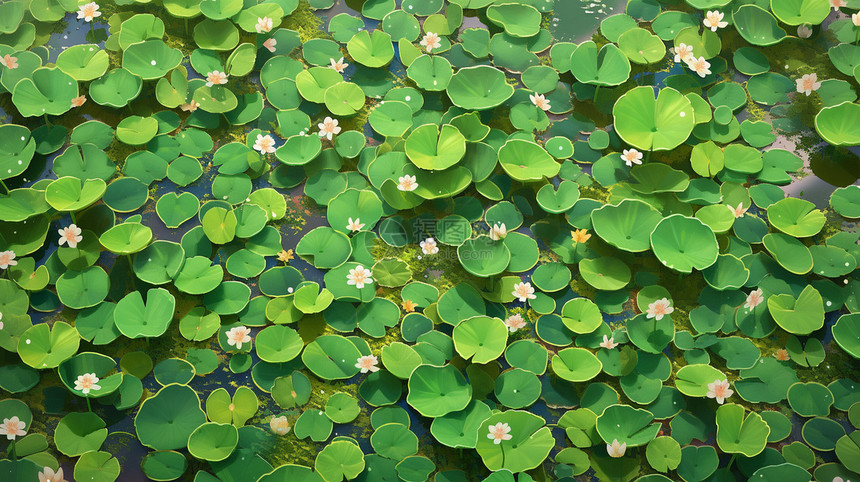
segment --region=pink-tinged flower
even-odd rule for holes
[[[512,435],[510,435],[511,429],[507,423],[499,423],[489,426],[489,432],[486,437],[494,441],[492,442],[497,445],[504,441],[512,439]]]
[[[6,435],[8,440],[15,440],[16,437],[26,435],[26,422],[21,421],[17,416],[14,416],[10,419],[4,419],[2,424],[0,424],[0,435]]]
[[[717,380],[708,384],[707,398],[715,398],[718,404],[723,404],[726,399],[732,396],[734,392],[729,387],[728,381],[724,379],[723,381]]]
[[[0,330],[2,330],[4,327],[4,323],[1,321],[0,321]],[[2,320],[2,313],[0,313],[0,320],[1,320]]]
[[[56,472],[50,467],[45,466],[42,471],[38,473],[39,482],[66,482],[64,476],[62,467],[58,468]]]
[[[520,314],[513,314],[503,321],[506,326],[507,326],[509,331],[513,333],[520,329],[524,328],[527,325]]]
[[[68,247],[72,248],[76,248],[78,243],[82,241],[82,230],[74,224],[72,224],[67,227],[58,230],[58,234],[60,235],[59,241],[59,245],[68,244]]]
[[[361,373],[375,372],[379,371],[378,360],[376,356],[372,355],[366,355],[358,358],[355,367],[360,369]]]
[[[330,58],[331,63],[330,67],[340,73],[343,73],[349,64],[344,62],[344,58],[342,57],[338,60],[336,62],[334,58]]]
[[[14,252],[10,250],[0,252],[0,269],[6,269],[10,266],[14,266],[18,264],[18,262],[14,260],[16,256]]]
[[[701,56],[697,58],[695,56],[691,56],[686,62],[689,68],[703,78],[710,74],[711,74],[710,68],[711,64],[705,60],[705,58]]]
[[[790,356],[787,350],[783,349],[778,349],[774,355],[775,358],[780,361],[788,361],[790,360]]]
[[[423,254],[428,255],[436,254],[440,251],[434,238],[430,237],[420,242],[420,246],[422,250]]]
[[[841,8],[839,7],[843,7],[847,6],[845,0],[830,0],[830,4],[832,8],[835,11],[837,11]]]
[[[654,318],[659,322],[663,317],[663,316],[671,314],[675,309],[671,306],[671,302],[666,298],[663,298],[650,303],[647,312],[647,319]]]
[[[96,391],[101,389],[101,385],[98,385],[99,379],[95,373],[87,373],[78,376],[75,382],[75,390],[81,391],[85,395],[89,394],[91,391],[95,390]]]
[[[744,208],[742,203],[739,203],[737,207],[732,207],[731,205],[727,205],[727,206],[732,213],[735,218],[739,218],[744,216],[748,210],[750,208]]]
[[[275,141],[271,135],[266,135],[258,134],[255,142],[253,148],[263,154],[270,154],[275,152]]]
[[[489,237],[493,240],[497,241],[505,238],[507,234],[506,226],[505,223],[501,223],[493,225],[489,233]]]
[[[529,282],[521,282],[514,285],[514,289],[512,293],[514,297],[519,299],[520,302],[525,302],[529,299],[535,299],[537,295],[534,295],[535,290]]]
[[[14,57],[8,54],[0,58],[0,64],[9,69],[14,69],[18,67],[17,61],[17,57]]]
[[[257,23],[255,27],[257,33],[267,33],[271,31],[273,27],[273,19],[266,17],[258,18]]]
[[[544,95],[539,94],[535,93],[535,94],[529,96],[529,98],[534,105],[538,108],[544,111],[548,111],[551,107],[550,105],[550,101],[546,99]]]
[[[425,47],[426,51],[429,53],[435,48],[441,48],[441,43],[440,38],[438,34],[431,32],[426,32],[420,43],[420,45]]]
[[[689,46],[684,43],[679,43],[679,45],[673,49],[674,55],[674,63],[686,62],[689,58],[693,56],[693,50],[692,46]]]
[[[821,87],[821,83],[817,79],[817,74],[814,73],[810,74],[804,74],[801,78],[796,80],[798,93],[804,93],[807,97],[812,93],[810,92],[817,91]]]
[[[624,149],[621,157],[622,159],[628,167],[632,167],[634,164],[638,165],[642,165],[643,154],[637,150],[632,148],[630,149]]]
[[[355,268],[349,270],[349,274],[347,276],[347,285],[354,285],[356,288],[361,289],[365,287],[365,284],[373,283],[372,275],[372,271],[367,269],[360,265]]]
[[[199,103],[192,99],[191,101],[182,105],[181,108],[182,111],[191,112],[193,112],[197,110],[197,109],[200,105]]]
[[[713,11],[707,11],[703,24],[707,27],[711,29],[711,31],[716,32],[720,28],[725,28],[729,22],[723,21],[724,13],[715,10]]]
[[[274,434],[282,436],[287,434],[291,429],[288,419],[286,416],[277,417],[273,415],[270,420],[270,429]]]
[[[797,27],[797,37],[805,39],[810,38],[813,32],[811,27],[807,24],[803,24]]]
[[[360,223],[360,218],[356,218],[354,221],[351,217],[349,218],[348,219],[348,225],[347,223],[346,229],[352,232],[360,231],[365,225],[365,224]]]
[[[85,95],[81,95],[81,96],[76,97],[71,100],[71,106],[72,108],[77,107],[81,107],[87,100],[86,96]]]
[[[276,49],[277,41],[273,38],[269,38],[263,42],[263,46],[267,49],[272,53],[274,53]]]
[[[222,85],[227,83],[228,77],[226,73],[215,70],[207,73],[206,82],[206,87],[211,87],[214,85]]]
[[[624,456],[627,447],[625,442],[620,444],[617,439],[613,439],[612,443],[607,445],[607,452],[610,457],[616,458],[620,458]]]
[[[80,6],[77,15],[77,19],[83,19],[87,22],[91,22],[94,18],[101,16],[101,12],[99,12],[99,5],[94,2],[90,2],[90,3]]]
[[[337,135],[341,132],[341,128],[338,125],[338,120],[330,117],[326,117],[323,122],[318,124],[319,132],[319,136],[327,138],[328,140],[332,140],[333,135]]]
[[[613,349],[617,347],[619,343],[615,343],[613,337],[607,337],[607,335],[603,335],[603,340],[600,344],[601,347],[607,349]]]
[[[236,349],[241,349],[243,344],[252,342],[250,337],[251,329],[244,326],[238,326],[232,328],[226,332],[227,342],[229,346],[235,346]]]
[[[397,186],[398,190],[410,192],[415,190],[418,186],[417,180],[416,176],[412,176],[407,174],[398,178],[398,184]]]
[[[749,293],[743,306],[745,309],[752,310],[759,305],[764,302],[763,289],[759,288]]]

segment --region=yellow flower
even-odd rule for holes
[[[293,249],[287,250],[283,250],[283,249],[276,255],[278,256],[278,260],[285,263],[286,264],[288,264],[290,260],[294,259]]]
[[[571,237],[574,244],[587,242],[590,238],[592,234],[588,234],[587,229],[579,229],[571,232]]]
[[[414,312],[416,307],[417,307],[417,304],[410,300],[404,300],[402,304],[402,307],[404,311],[408,313],[410,312]]]

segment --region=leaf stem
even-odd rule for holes
[[[85,398],[87,405],[89,413],[90,412],[92,412],[91,404],[90,399],[87,395]]]
[[[8,187],[5,184],[1,178],[0,181],[0,186],[2,186],[6,194],[8,194],[10,191]]]

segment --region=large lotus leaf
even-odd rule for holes
[[[506,346],[508,330],[504,323],[498,318],[493,318],[485,316],[478,316],[461,321],[454,329],[452,334],[455,347],[459,355],[466,360],[471,359],[472,363],[486,364],[502,355]]]
[[[441,131],[435,124],[426,124],[414,129],[406,140],[405,151],[410,161],[416,166],[425,170],[443,170],[455,165],[462,159],[466,151],[465,138],[456,127],[448,124],[443,125]]]
[[[221,20],[232,17],[237,14],[242,10],[243,6],[242,0],[210,0],[200,3],[200,11],[208,18],[215,20]]]
[[[508,84],[503,72],[491,66],[474,66],[460,69],[452,78],[446,89],[451,102],[462,109],[473,110],[484,110],[494,108],[509,99],[514,94],[514,87]]]
[[[770,233],[763,236],[763,241],[764,245],[767,250],[776,260],[781,266],[790,272],[799,275],[806,274],[813,268],[814,262],[811,252],[802,242],[790,236],[780,233]]]
[[[826,218],[820,210],[816,209],[814,204],[808,201],[796,198],[784,198],[770,205],[767,209],[768,219],[773,226],[786,234],[799,238],[813,236],[821,230],[826,222]]]
[[[815,128],[819,135],[830,144],[836,146],[849,146],[860,145],[860,105],[850,102],[844,102],[835,106],[822,108],[815,118]]]
[[[662,60],[665,56],[666,50],[663,41],[657,36],[645,29],[636,27],[625,32],[619,37],[618,44],[620,49],[630,61],[639,64],[651,64]]]
[[[328,88],[325,93],[324,98],[325,104],[331,113],[338,116],[349,116],[354,114],[364,107],[365,101],[365,94],[357,84],[349,82],[341,82]]]
[[[319,155],[322,149],[322,144],[319,136],[294,135],[288,138],[284,144],[277,148],[275,155],[279,161],[288,166],[295,166],[304,165],[310,162]]]
[[[142,89],[142,79],[123,68],[118,68],[110,71],[92,82],[89,87],[89,92],[94,102],[116,108],[124,107],[131,101],[138,97]]]
[[[432,171],[413,169],[410,171],[416,178],[418,186],[412,194],[424,199],[429,199],[450,198],[466,189],[472,183],[472,174],[470,170],[463,166],[454,166],[442,171]],[[387,185],[394,183],[387,181],[383,186],[384,191]],[[404,172],[408,170],[408,165]],[[412,201],[413,204],[418,201]]]
[[[542,464],[555,444],[551,431],[542,417],[525,411],[511,410],[503,412],[497,412],[483,422],[478,430],[478,442],[476,448],[486,467],[492,471],[497,471],[505,469],[515,473],[530,470]],[[506,440],[496,444],[485,435],[490,433],[489,428],[499,423],[506,423],[511,429],[511,440]]]
[[[412,126],[413,111],[406,102],[388,100],[381,104],[376,106],[369,115],[368,120],[372,128],[378,133],[384,136],[391,137],[402,137]]]
[[[238,107],[238,99],[232,91],[224,86],[220,85],[214,85],[210,87],[204,85],[194,90],[193,100],[199,104],[199,108],[207,112],[215,114],[231,112]]]
[[[171,450],[185,448],[192,432],[206,422],[206,416],[200,405],[200,401],[194,389],[186,385],[172,384],[164,387],[153,396],[147,399],[142,403],[134,420],[134,424],[137,436],[142,444],[155,450]]]
[[[503,27],[506,33],[514,37],[528,38],[537,35],[540,30],[541,18],[540,12],[533,5],[512,3],[504,3],[490,6],[487,10],[487,16],[491,22],[501,27]]]
[[[100,179],[88,179],[85,181],[73,177],[67,176],[56,180],[47,186],[45,193],[47,202],[55,209],[59,211],[79,211],[98,201],[102,196],[106,189],[106,185],[104,181]]]
[[[130,45],[152,39],[160,39],[164,36],[165,28],[163,20],[155,15],[149,14],[136,14],[121,23],[119,34],[119,47],[123,50],[127,49]]]
[[[674,38],[674,45],[677,47],[680,43],[684,43],[691,48],[697,57],[703,57],[708,60],[718,56],[722,48],[722,43],[719,34],[708,29],[700,29],[700,24],[682,29]]]
[[[318,103],[323,103],[325,99],[325,92],[331,86],[343,81],[343,76],[334,69],[321,67],[314,67],[300,72],[295,76],[296,87],[303,98],[311,102]]]
[[[451,64],[446,58],[440,56],[422,55],[410,64],[407,70],[407,76],[416,83],[419,88],[429,91],[441,91],[446,89],[449,85],[453,75],[453,70]]]
[[[318,227],[303,236],[295,248],[298,255],[313,265],[318,268],[328,269],[336,267],[347,261],[352,253],[352,247],[346,235],[329,227]]]
[[[599,374],[603,366],[601,361],[589,351],[583,348],[567,348],[560,351],[551,358],[551,366],[554,373],[562,379],[572,382],[584,382],[590,380]]]
[[[426,365],[419,365],[411,374],[408,383],[408,390],[407,403],[424,416],[434,418],[442,416],[465,409],[471,400],[472,396],[472,387],[466,380],[457,368],[451,365],[438,366]]]
[[[394,50],[391,37],[389,34],[381,30],[373,30],[372,33],[366,30],[361,30],[351,38],[347,44],[347,49],[350,55],[354,58],[356,62],[371,68],[376,68],[381,67],[389,63],[394,58]]]
[[[271,18],[274,26],[278,26],[281,22],[286,10],[292,11],[290,4],[292,2],[262,2],[258,4],[244,7],[240,13],[231,19],[244,30],[250,33],[256,33],[256,26],[260,18]]]
[[[734,404],[728,404],[719,407],[716,412],[716,421],[717,429],[716,440],[720,449],[727,453],[739,453],[747,457],[754,457],[763,451],[767,443],[767,438],[771,431],[768,425],[758,413],[751,412],[745,418],[745,410],[742,406]]]
[[[627,92],[617,100],[613,108],[615,128],[619,136],[626,142],[640,149],[656,151],[671,150],[677,147],[689,137],[695,125],[694,111],[689,99],[675,89],[669,88],[661,89],[655,98],[653,86],[640,86]]]
[[[430,430],[437,442],[453,448],[475,448],[478,442],[478,431],[482,423],[490,417],[492,412],[486,404],[477,400],[472,400],[464,410],[448,414],[434,419]]]
[[[579,45],[571,56],[571,71],[576,79],[580,82],[587,84],[599,86],[615,86],[626,82],[629,77],[631,69],[630,62],[621,50],[610,42],[598,50],[597,44],[590,40]]]
[[[777,20],[771,13],[755,4],[744,5],[732,12],[732,20],[739,34],[748,42],[753,45],[766,46],[777,44],[783,40],[787,35],[785,31],[779,27]]]
[[[132,254],[142,250],[147,246],[152,239],[152,232],[150,228],[139,223],[127,222],[115,226],[104,232],[99,238],[99,242],[108,250],[117,254]]]
[[[645,445],[656,437],[660,427],[660,423],[651,423],[655,416],[650,412],[643,409],[638,409],[625,405],[611,405],[605,409],[601,415],[596,418],[596,429],[601,438],[607,443],[613,443],[614,439],[621,443],[625,443],[628,448]]]
[[[497,275],[506,269],[511,259],[511,253],[505,244],[501,242],[492,240],[487,236],[480,236],[476,238],[467,240],[458,247],[457,252],[460,263],[465,270],[474,275],[482,277],[487,277]]]
[[[232,454],[236,447],[239,441],[239,434],[237,428],[231,424],[221,424],[213,422],[209,422],[200,425],[189,435],[188,444],[189,453],[198,459],[213,462],[224,460]]]
[[[322,379],[329,380],[345,379],[350,378],[360,371],[355,365],[358,358],[362,355],[353,343],[340,335],[325,335],[318,338],[306,346],[301,357],[302,361],[309,370]]]
[[[16,84],[13,91],[12,100],[21,115],[28,117],[48,115],[62,115],[72,108],[72,100],[79,95],[78,86],[74,78],[57,68],[42,67],[33,72],[32,77],[23,79]]]
[[[109,357],[98,353],[84,352],[76,355],[60,364],[58,371],[61,380],[68,390],[77,395],[87,398],[99,398],[109,395],[117,390],[122,382],[123,376],[120,372],[109,376],[109,373],[116,370],[116,361]],[[99,379],[99,390],[91,389],[88,394],[84,394],[79,390],[75,390],[75,382],[78,376],[87,373],[94,373]]]
[[[36,146],[36,141],[31,136],[30,130],[23,126],[12,124],[0,125],[0,138],[4,139],[4,142],[0,143],[0,180],[12,178],[24,172],[29,166],[35,152]]]
[[[855,358],[860,358],[860,314],[848,314],[840,316],[832,330],[834,339],[843,350]]]
[[[46,212],[50,207],[45,199],[44,191],[28,188],[12,189],[7,195],[0,195],[0,221],[13,222],[18,222],[23,221],[32,216]]]
[[[90,81],[99,77],[105,73],[109,65],[109,61],[107,53],[103,50],[99,49],[97,45],[89,44],[82,44],[73,46],[61,52],[56,61],[57,67],[77,80],[83,82]]]
[[[592,224],[596,234],[609,243],[623,250],[633,252],[641,252],[650,249],[650,234],[662,219],[661,213],[645,202],[634,199],[626,199],[616,205],[605,205],[599,209],[592,211],[591,216]]]
[[[774,295],[769,298],[767,303],[769,311],[778,325],[788,332],[801,335],[807,335],[821,328],[824,323],[824,307],[822,295],[811,285],[807,285],[796,299],[790,294],[784,294]]]
[[[562,166],[551,157],[543,147],[533,142],[520,139],[513,139],[506,142],[499,150],[499,161],[503,169],[514,179],[520,181],[535,181],[556,176]]]
[[[36,324],[24,331],[18,340],[17,350],[22,361],[33,368],[42,369],[56,368],[61,363],[71,357],[77,352],[80,341],[80,335],[76,329],[64,322],[58,321],[50,327],[45,323]]]
[[[362,230],[372,230],[381,217],[383,212],[382,203],[376,194],[369,190],[359,190],[350,188],[339,194],[329,203],[327,211],[327,218],[331,227],[337,231],[344,233],[350,232],[347,227],[350,218],[365,225]]]
[[[661,220],[651,234],[651,245],[655,255],[665,266],[683,273],[691,273],[693,268],[703,270],[716,262],[719,252],[719,247],[713,230],[696,218],[690,218],[679,214],[675,214]]]
[[[0,53],[12,55],[16,58],[17,67],[15,69],[3,68],[0,72],[0,88],[5,88],[8,92],[13,92],[16,84],[21,80],[27,78],[31,78],[34,71],[44,65],[41,57],[32,51],[25,51],[15,52],[13,50],[9,52],[3,51]]]
[[[173,313],[175,306],[175,299],[168,291],[162,288],[157,288],[148,290],[145,303],[140,291],[132,291],[118,302],[114,312],[114,319],[116,326],[122,334],[129,338],[152,337],[158,337],[165,333],[173,318]]]
[[[775,16],[782,22],[792,26],[804,24],[815,25],[821,24],[830,12],[830,3],[826,0],[771,0],[770,6]]]
[[[123,68],[145,80],[152,80],[163,76],[178,66],[183,57],[182,51],[170,47],[161,40],[157,39],[133,44],[123,51],[122,64]]]
[[[675,374],[675,387],[683,394],[690,397],[705,397],[709,389],[708,384],[712,383],[716,380],[722,380],[726,379],[724,374],[712,366],[705,364],[691,364],[683,367]]]

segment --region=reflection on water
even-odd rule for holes
[[[597,31],[601,21],[607,17],[624,12],[627,0],[555,0],[554,14],[550,28],[550,32],[557,41],[575,42],[579,43],[591,39],[592,35]]]

